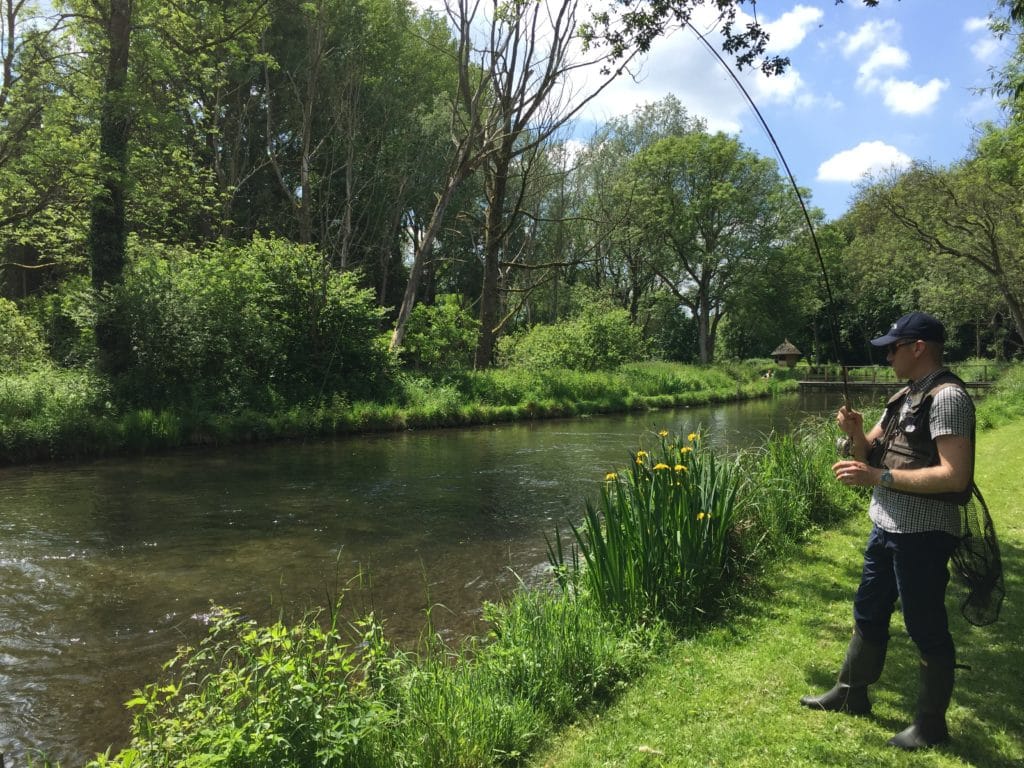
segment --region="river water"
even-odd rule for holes
[[[362,571],[363,583],[344,598],[353,614],[374,610],[391,638],[408,645],[422,632],[428,605],[435,625],[452,639],[476,630],[481,602],[507,594],[521,577],[528,584],[544,579],[547,535],[582,517],[585,498],[596,498],[604,473],[627,465],[630,450],[655,444],[661,428],[685,434],[699,427],[717,446],[742,447],[758,443],[769,430],[785,431],[806,415],[830,412],[839,404],[818,393],[713,407],[448,430],[357,436],[325,442],[295,442],[0,470],[0,749],[10,766],[43,753],[67,766],[80,764],[97,751],[125,744],[130,716],[122,705],[136,688],[155,680],[177,645],[199,639],[212,604],[229,605],[264,622],[328,604]]]

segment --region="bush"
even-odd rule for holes
[[[479,323],[466,307],[461,306],[458,296],[449,294],[438,297],[438,302],[432,305],[417,304],[410,314],[405,338],[401,352],[402,360],[410,367],[435,379],[450,380],[472,368]]]
[[[538,325],[521,335],[505,337],[499,341],[499,359],[503,365],[540,370],[559,368],[584,371],[613,370],[624,363],[643,359],[646,355],[646,347],[641,329],[633,325],[627,311],[598,304],[584,309],[579,315],[552,325]]]
[[[198,253],[152,244],[133,246],[123,288],[116,295],[131,330],[133,358],[128,374],[117,385],[120,396],[133,405],[238,412],[247,408],[267,410],[289,402],[327,398],[339,394],[355,397],[374,395],[389,371],[388,357],[380,326],[383,315],[369,291],[360,288],[353,273],[338,273],[312,248],[278,240],[257,238],[244,247],[220,243]]]
[[[0,296],[0,371],[20,371],[25,370],[45,360],[46,353],[42,338],[42,330],[35,321],[21,313],[13,302]]]
[[[61,283],[56,292],[26,300],[26,311],[32,315],[43,329],[45,341],[49,349],[49,357],[60,366],[69,367],[89,365],[95,358],[95,308],[94,293],[87,275],[77,275],[69,278]]]

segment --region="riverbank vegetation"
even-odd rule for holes
[[[658,756],[688,754],[678,720],[702,721],[708,712],[721,712],[728,725],[711,725],[712,743],[726,755],[792,742],[795,727],[810,764],[839,737],[818,720],[793,723],[803,667],[770,672],[784,656],[779,639],[791,640],[806,664],[833,667],[812,657],[811,647],[825,646],[839,658],[849,602],[820,587],[833,584],[841,593],[855,581],[862,526],[843,525],[864,508],[864,494],[836,483],[831,475],[835,430],[815,421],[787,436],[770,436],[761,448],[728,457],[705,448],[699,435],[660,435],[630,463],[607,477],[600,501],[575,532],[578,557],[552,537],[552,583],[519,590],[505,603],[487,606],[490,635],[450,647],[427,629],[418,650],[399,651],[372,617],[345,627],[334,612],[261,627],[225,608],[213,616],[208,636],[195,648],[183,648],[167,667],[166,676],[127,702],[134,714],[133,742],[117,754],[98,755],[89,768],[184,765],[263,766],[493,766],[524,764],[545,740],[568,724],[611,705],[589,731],[576,729],[548,764],[592,765],[593,754],[605,754],[617,764],[663,764]],[[982,427],[1013,425],[983,443],[981,481],[1000,527],[1008,573],[1019,556],[1020,512],[1007,468],[997,458],[1016,441],[1024,384],[1018,365],[980,407]],[[1009,765],[1020,756],[1019,736],[997,735],[983,747],[968,739],[966,754],[981,748],[990,765]],[[790,694],[783,727],[751,711],[784,706],[782,694]],[[1020,619],[1003,615],[1007,626],[977,632],[1015,638]],[[751,714],[734,742],[728,701],[738,712]],[[983,673],[996,692],[997,663]],[[729,691],[710,681],[720,673],[733,683]],[[833,542],[813,556],[805,543]],[[716,759],[702,736],[697,753]],[[892,667],[905,671],[911,664],[899,654]],[[674,554],[683,550],[689,567],[680,570]],[[990,706],[979,715],[1000,720]],[[889,695],[883,707],[904,705]],[[745,665],[724,674],[728,663]],[[752,638],[776,638],[753,646]]]

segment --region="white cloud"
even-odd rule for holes
[[[785,13],[775,21],[764,24],[765,28],[769,35],[768,51],[772,53],[779,53],[793,50],[803,42],[809,30],[819,23],[824,16],[824,12],[819,8],[797,4],[792,10]]]
[[[970,49],[975,59],[983,63],[994,63],[997,58],[1001,55],[1002,45],[1000,41],[994,38],[989,37],[978,41],[973,44]]]
[[[972,33],[984,30],[988,30],[989,21],[988,18],[982,17],[972,17],[965,20],[963,27],[966,32]]]
[[[880,84],[876,74],[879,70],[891,68],[897,69],[906,67],[909,62],[909,56],[906,51],[898,47],[883,43],[875,47],[866,61],[859,66],[857,83],[862,89],[870,91],[876,89]]]
[[[855,147],[838,153],[821,164],[818,169],[817,181],[855,183],[867,174],[883,171],[892,168],[902,169],[910,165],[911,158],[895,147],[878,140],[867,142],[862,142]]]
[[[888,20],[881,22],[873,20],[862,25],[853,35],[845,34],[840,35],[844,55],[848,57],[865,48],[873,47],[884,41],[898,39],[900,28],[894,20]]]
[[[892,111],[900,114],[915,115],[928,112],[934,107],[943,91],[949,87],[949,81],[933,78],[927,84],[919,85],[911,81],[902,81],[889,79],[883,84],[884,100],[887,107]]]

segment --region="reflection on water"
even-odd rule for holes
[[[211,602],[232,605],[263,621],[330,602],[361,571],[368,586],[349,596],[354,611],[375,610],[395,639],[411,643],[421,630],[428,604],[435,623],[452,637],[473,630],[482,601],[506,594],[521,576],[528,584],[542,577],[545,561],[544,534],[581,516],[584,498],[595,495],[604,472],[625,465],[629,452],[662,428],[686,433],[700,426],[717,445],[748,446],[772,430],[783,431],[805,414],[833,410],[822,394],[734,405],[623,416],[356,437],[322,443],[296,442],[136,459],[0,470],[0,751],[20,761],[28,750],[40,750],[69,766],[81,763],[94,752],[125,743],[129,718],[122,704],[135,688],[155,679],[178,644],[198,638]]]

